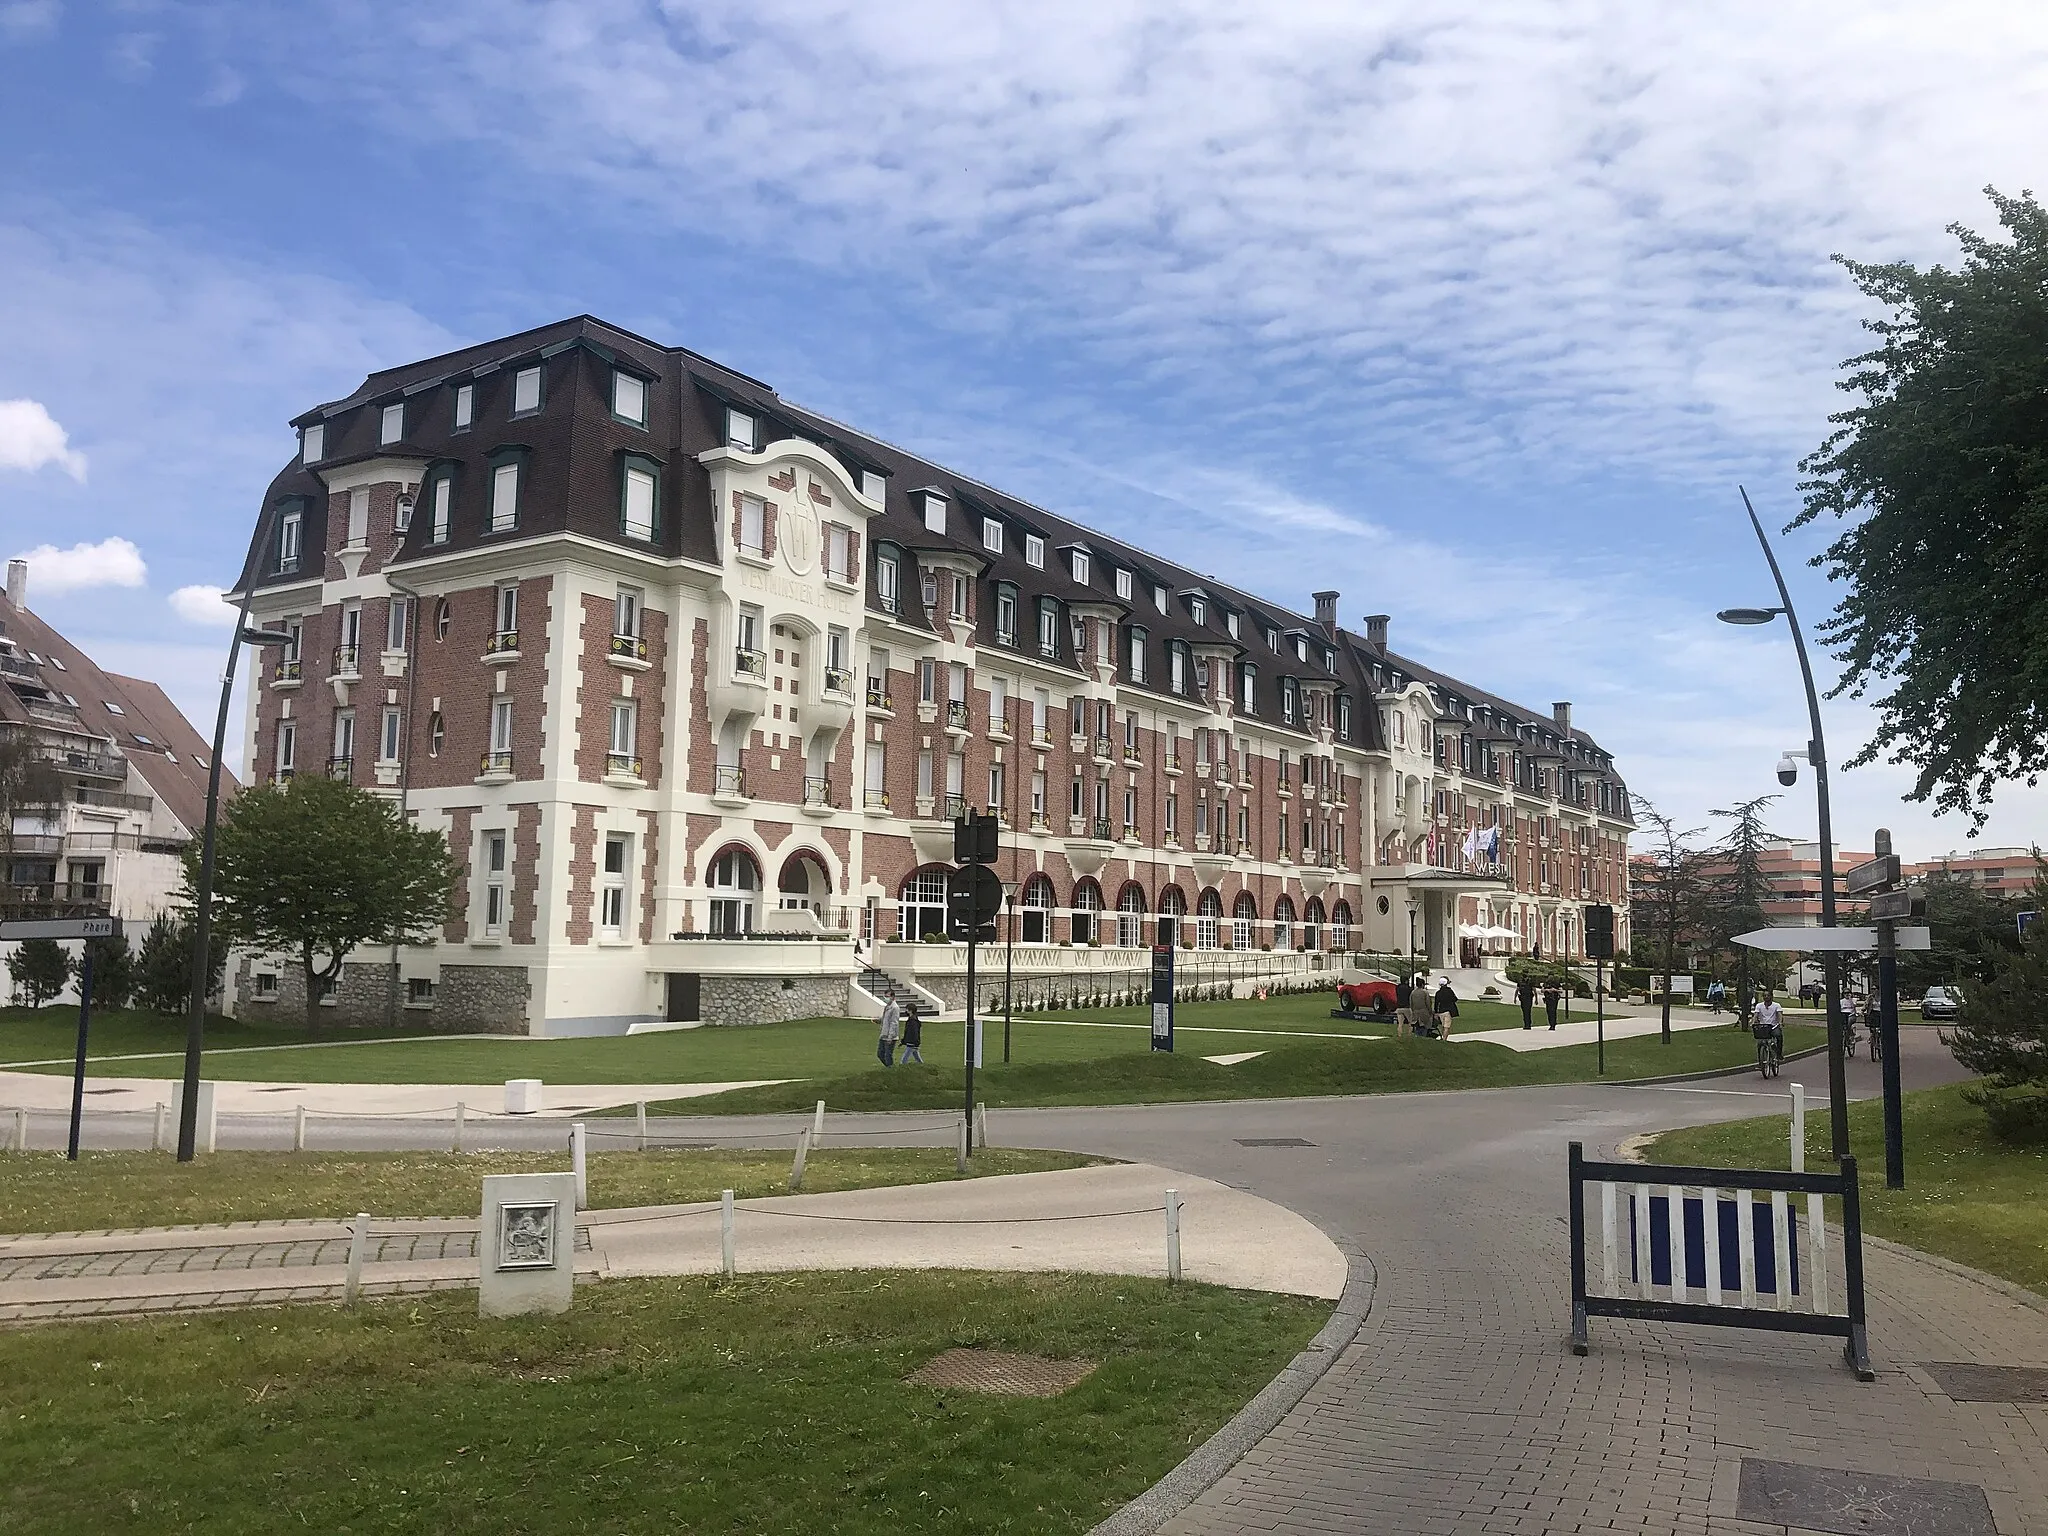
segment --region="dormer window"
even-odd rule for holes
[[[453,431],[463,431],[470,429],[473,424],[474,414],[474,388],[472,384],[465,383],[456,388],[454,397],[453,418]]]
[[[324,424],[313,424],[302,429],[302,462],[309,464],[319,461],[324,455],[324,445],[325,429]]]
[[[1323,654],[1323,663],[1325,670],[1334,672],[1336,667],[1336,654],[1334,650],[1326,647]]]
[[[404,436],[405,410],[402,401],[384,407],[381,414],[380,429],[380,446],[386,446],[399,442]]]
[[[1294,648],[1297,660],[1305,664],[1308,660],[1308,645],[1305,637],[1296,635]]]
[[[757,449],[757,419],[746,412],[728,408],[725,415],[725,437],[727,445],[751,452]]]
[[[1078,584],[1087,585],[1090,579],[1090,557],[1086,551],[1076,550],[1072,552],[1072,579]]]
[[[539,411],[542,403],[542,369],[538,366],[519,370],[515,375],[513,394],[512,415],[517,416]]]
[[[1119,599],[1128,600],[1132,597],[1133,589],[1133,580],[1132,573],[1127,570],[1118,570],[1115,574],[1115,590]]]
[[[1228,612],[1225,620],[1227,632],[1232,639],[1240,638],[1241,628],[1241,616],[1235,612]]]
[[[1057,658],[1059,653],[1058,634],[1058,604],[1054,599],[1042,598],[1038,602],[1038,639],[1040,654],[1048,658]]]
[[[1155,585],[1153,589],[1153,598],[1156,610],[1164,615],[1168,610],[1168,596],[1167,589],[1160,585]]]
[[[1187,652],[1176,644],[1169,652],[1169,687],[1174,694],[1184,695],[1188,692]]]
[[[1190,620],[1197,625],[1203,625],[1206,621],[1206,605],[1203,599],[1197,597],[1190,600],[1189,607]]]
[[[1291,725],[1296,722],[1298,711],[1298,690],[1296,681],[1291,678],[1282,679],[1281,690],[1281,714],[1283,722]]]
[[[1035,535],[1027,535],[1025,539],[1025,556],[1027,564],[1034,568],[1044,568],[1045,545],[1042,537]]]
[[[284,513],[279,525],[278,544],[278,570],[281,574],[294,572],[298,569],[303,533],[302,513],[297,508]]]
[[[647,420],[647,386],[643,379],[622,370],[613,370],[613,387],[612,413],[617,420],[644,428]]]
[[[1238,678],[1240,686],[1240,708],[1246,714],[1256,713],[1256,668],[1251,664],[1240,662],[1238,666]]]
[[[1268,627],[1264,631],[1265,642],[1269,650],[1278,653],[1280,646],[1280,633],[1276,628]]]
[[[947,510],[947,501],[945,497],[932,493],[925,493],[922,498],[921,509],[922,521],[928,531],[942,535],[946,532]]]
[[[1148,672],[1147,651],[1148,632],[1142,627],[1132,627],[1129,632],[1128,670],[1131,681],[1142,684],[1147,681]]]
[[[1003,550],[1003,526],[998,519],[983,517],[982,522],[982,539],[985,549],[1000,555]]]
[[[886,498],[887,477],[874,470],[863,470],[860,475],[860,488],[863,495],[869,499],[878,503],[884,502]]]

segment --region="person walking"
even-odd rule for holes
[[[1516,985],[1516,994],[1521,1010],[1524,1030],[1531,1030],[1533,1026],[1533,1007],[1536,995],[1535,982],[1526,976]]]
[[[1408,1037],[1412,1034],[1415,1018],[1414,993],[1415,989],[1412,979],[1404,975],[1395,985],[1396,1023],[1396,1038]]]
[[[1561,996],[1561,990],[1558,983],[1554,980],[1544,983],[1543,1000],[1549,1029],[1555,1031],[1558,1021],[1558,1008]]]
[[[1447,1042],[1451,1034],[1451,1021],[1458,1015],[1458,1003],[1447,977],[1443,977],[1436,992],[1432,1004],[1439,1039]]]
[[[922,1026],[921,1014],[914,1003],[903,1009],[902,1024],[902,1046],[901,1063],[907,1064],[913,1061],[923,1065],[921,1050]]]
[[[895,1050],[901,1023],[901,1011],[896,1000],[892,997],[886,1002],[881,1015],[877,1051],[878,1060],[885,1069],[893,1067]]]

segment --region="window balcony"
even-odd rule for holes
[[[295,775],[295,768],[289,763],[278,768],[274,775],[274,782],[280,785],[289,784]]]
[[[1100,841],[1109,841],[1113,838],[1111,819],[1105,816],[1097,816],[1092,819],[1091,828],[1093,837]]]
[[[646,640],[642,636],[614,633],[610,638],[608,659],[615,664],[630,670],[641,670],[650,665]]]
[[[329,778],[346,782],[352,778],[353,755],[334,755],[326,759],[326,773]]]
[[[0,652],[0,675],[22,678],[41,683],[41,669],[24,656],[9,652]]]
[[[714,770],[713,797],[744,798],[746,794],[744,768],[738,765],[715,765]]]
[[[832,804],[828,778],[806,776],[803,781],[802,804],[808,808],[832,809]]]
[[[969,710],[965,700],[948,700],[946,707],[946,721],[948,729],[964,731],[970,728]]]
[[[893,714],[895,705],[885,686],[870,678],[867,682],[865,692],[866,704],[869,709]]]
[[[1031,734],[1031,744],[1034,748],[1042,750],[1050,750],[1053,745],[1053,740],[1050,730],[1042,725],[1034,725]]]
[[[1169,774],[1179,774],[1181,770],[1181,761],[1180,754],[1176,751],[1169,751],[1165,757],[1163,767],[1164,771]]]
[[[854,673],[849,669],[826,666],[823,670],[823,690],[826,694],[844,697],[850,700],[854,692]]]
[[[885,790],[868,789],[864,793],[864,807],[869,810],[886,811],[890,809],[890,794]]]
[[[944,797],[941,807],[942,819],[956,821],[966,818],[968,809],[964,796],[957,793],[949,793]]]
[[[301,684],[303,677],[303,662],[297,658],[280,658],[274,663],[272,677],[272,687],[279,690],[294,688]]]
[[[508,778],[512,775],[514,766],[513,753],[509,750],[486,751],[480,756],[480,776],[498,776]]]
[[[1112,739],[1106,735],[1098,735],[1093,738],[1093,755],[1098,761],[1108,762],[1112,760]]]
[[[1142,754],[1138,746],[1126,744],[1122,753],[1122,762],[1128,767],[1142,767]]]
[[[608,777],[622,777],[638,780],[643,777],[641,757],[630,752],[608,751],[606,761],[606,773]]]
[[[1006,648],[1015,649],[1017,643],[1016,634],[1013,629],[1007,630],[999,628],[996,635],[996,643]]]
[[[334,648],[332,660],[332,675],[338,678],[352,678],[359,677],[359,647],[355,645],[341,645]]]
[[[734,653],[734,667],[736,676],[766,682],[766,659],[764,651],[743,647],[736,647]]]
[[[520,653],[518,629],[497,630],[486,638],[483,658],[489,663],[506,663],[517,660]]]

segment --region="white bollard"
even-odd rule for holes
[[[809,1147],[810,1135],[808,1128],[802,1128],[797,1132],[795,1154],[789,1181],[789,1188],[793,1191],[799,1191],[802,1186]]]
[[[1790,1125],[1789,1167],[1792,1172],[1805,1172],[1805,1090],[1803,1084],[1794,1083],[1790,1089],[1792,1107]]]
[[[18,1152],[25,1152],[28,1146],[27,1109],[17,1108],[14,1112],[14,1126],[11,1141],[11,1149]]]
[[[165,1151],[166,1105],[160,1101],[155,1104],[152,1140],[152,1151]]]
[[[956,1171],[962,1174],[967,1173],[969,1168],[970,1138],[970,1124],[964,1113],[958,1127],[956,1154]]]
[[[1178,1282],[1181,1276],[1180,1225],[1180,1201],[1177,1190],[1169,1189],[1165,1192],[1167,1275],[1169,1282]]]
[[[975,1140],[977,1145],[985,1151],[988,1147],[987,1107],[985,1103],[977,1103],[975,1113]]]
[[[721,1242],[723,1275],[728,1279],[735,1278],[736,1271],[734,1190],[724,1189],[721,1195]]]
[[[295,1118],[293,1152],[304,1152],[306,1148],[307,1112],[303,1104],[295,1105]]]
[[[636,1106],[636,1150],[644,1152],[647,1148],[647,1106],[645,1101],[637,1101]]]
[[[825,1130],[826,1103],[822,1099],[816,1102],[812,1127],[812,1145],[816,1147],[821,1145]]]
[[[572,1123],[570,1140],[571,1148],[572,1170],[575,1181],[575,1198],[577,1210],[587,1208],[586,1128],[583,1122]]]
[[[455,1106],[455,1117],[452,1138],[452,1151],[457,1154],[463,1153],[466,1127],[466,1102],[458,1101]]]
[[[358,1213],[352,1226],[343,1295],[343,1305],[354,1306],[359,1294],[370,1219],[369,1212]]]

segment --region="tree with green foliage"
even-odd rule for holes
[[[2040,597],[2048,581],[2048,243],[2048,212],[2028,193],[2014,199],[1986,189],[2009,239],[2004,242],[1952,225],[1965,257],[1958,269],[1863,263],[1836,256],[1861,290],[1889,313],[1864,323],[1881,339],[1877,347],[1846,361],[1840,387],[1862,401],[1831,419],[1837,430],[1802,464],[1804,507],[1792,526],[1829,514],[1850,524],[1818,561],[1849,588],[1821,633],[1845,667],[1837,691],[1860,697],[1875,683],[1891,689],[1877,701],[1878,729],[1849,768],[1884,757],[1918,770],[1911,798],[1969,814],[1980,827],[1998,780],[2036,782],[2048,751],[2048,609]]]
[[[85,941],[83,959],[90,959],[92,978],[90,1005],[97,1009],[121,1009],[127,1006],[136,986],[136,964],[127,939],[123,936],[114,938],[98,938]],[[84,968],[81,963],[77,974],[83,979]]]
[[[1967,990],[1957,1028],[1944,1037],[1958,1063],[1984,1076],[1984,1082],[1963,1089],[1964,1099],[1984,1110],[1995,1134],[2012,1141],[2048,1141],[2048,925],[2037,919],[2017,953],[1989,980]],[[2048,911],[2048,868],[2038,861],[2031,906],[2035,912]]]
[[[32,1009],[38,1009],[63,991],[73,973],[73,958],[54,939],[25,939],[8,958],[7,967],[15,995]]]
[[[1898,956],[1899,985],[1906,996],[1918,995],[1930,984],[1979,984],[1996,974],[2018,949],[2017,916],[2021,904],[1995,896],[1966,875],[1943,866],[1929,872],[1920,883],[1926,903],[1925,925],[1930,929],[1930,947],[1924,951],[1901,951]]]
[[[136,991],[141,1005],[162,1014],[183,1014],[188,1008],[191,979],[193,932],[190,921],[170,912],[159,912],[145,933],[136,966]],[[216,926],[210,944],[208,996],[218,993],[224,975],[228,952],[227,939]]]
[[[1726,957],[1736,977],[1736,1021],[1747,1019],[1756,974],[1752,950],[1735,942],[1735,936],[1769,925],[1763,904],[1773,891],[1762,864],[1764,850],[1775,838],[1762,823],[1766,809],[1780,797],[1772,793],[1709,812],[1727,823],[1726,833],[1708,852],[1709,863],[1702,882],[1704,935],[1719,957]]]
[[[1671,993],[1681,940],[1696,939],[1703,919],[1704,855],[1690,844],[1704,829],[1678,829],[1671,819],[1641,795],[1633,795],[1638,828],[1651,836],[1644,860],[1632,863],[1630,905],[1639,936],[1646,931],[1656,939],[1657,966],[1663,977],[1661,1040],[1667,1045],[1671,1040]]]
[[[224,809],[217,842],[213,908],[220,933],[239,944],[297,955],[303,977],[307,1025],[316,1027],[320,981],[337,978],[348,955],[361,943],[428,943],[450,912],[455,873],[442,833],[418,828],[401,819],[391,801],[324,776],[300,775],[285,783],[246,788]],[[196,889],[198,852],[193,848],[186,857],[187,887]]]

